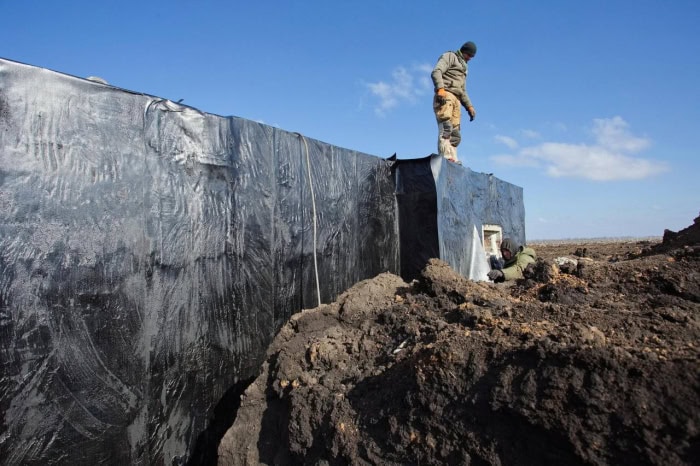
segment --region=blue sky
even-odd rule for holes
[[[475,122],[464,122],[458,157],[472,170],[492,174],[524,188],[527,239],[660,236],[665,228],[677,230],[687,227],[700,211],[700,4],[697,0],[478,1],[444,2],[396,0],[238,2],[234,1],[70,1],[0,0],[0,57],[79,76],[99,76],[119,87],[179,101],[210,113],[248,118],[336,145],[383,157],[397,153],[399,158],[423,157],[436,151],[436,126],[431,106],[432,92],[430,73],[440,54],[472,39],[479,48],[470,64],[468,91],[478,113]]]

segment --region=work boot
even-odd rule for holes
[[[440,138],[438,148],[439,154],[443,156],[448,160],[454,162],[458,162],[456,148],[450,144],[449,139]]]

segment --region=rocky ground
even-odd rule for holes
[[[271,346],[260,376],[246,389],[234,423],[219,444],[219,464],[402,465],[408,464],[541,465],[612,464],[699,465],[700,459],[700,216],[693,225],[678,233],[665,232],[663,241],[632,241],[531,244],[541,258],[529,267],[526,279],[514,283],[496,284],[465,280],[442,261],[431,260],[419,281],[409,284],[389,273],[358,283],[331,304],[299,313],[281,330]]]

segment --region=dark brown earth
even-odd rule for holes
[[[296,314],[273,341],[260,376],[245,392],[234,423],[219,445],[219,464],[399,465],[410,464],[537,465],[617,464],[700,465],[700,218],[683,232],[665,232],[663,241],[631,241],[531,244],[541,258],[527,270],[526,278],[515,283],[497,284],[466,281],[441,260],[430,261],[420,280],[409,285],[390,273],[356,284],[334,303]]]

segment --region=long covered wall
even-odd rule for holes
[[[356,282],[385,271],[399,273],[418,257],[429,256],[404,232],[418,224],[434,225],[428,243],[467,277],[475,275],[460,265],[473,251],[475,224],[493,221],[482,216],[507,217],[521,234],[522,190],[432,157],[416,161],[384,160],[240,118],[216,116],[165,100],[0,58],[0,411],[0,456],[2,464],[185,464],[228,388],[254,375],[274,334],[292,313],[330,300]],[[434,201],[426,216],[410,202],[423,196],[420,186],[427,186]],[[474,193],[495,187],[498,192],[473,203]],[[510,196],[505,209],[497,209],[498,193]],[[457,220],[464,206],[466,233]],[[404,182],[413,176],[418,184]]]
[[[45,464],[48,459],[61,457],[64,464],[168,464],[187,455],[227,387],[254,373],[271,338],[294,311],[317,306],[319,298],[325,303],[358,281],[384,271],[399,272],[397,229],[390,164],[379,158],[336,147],[244,119],[217,117],[168,101],[5,60],[0,60],[0,349],[3,423],[0,427],[0,456],[5,464]]]

